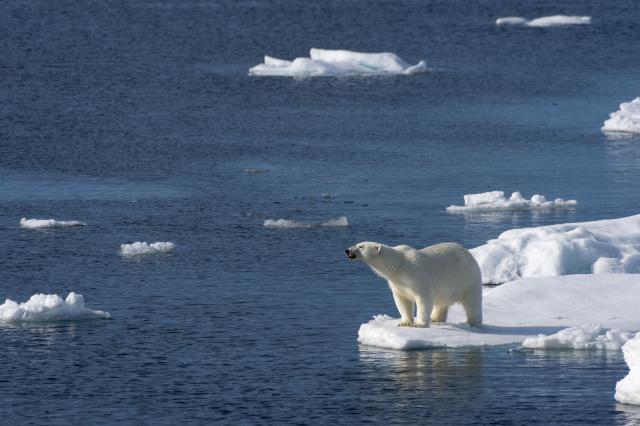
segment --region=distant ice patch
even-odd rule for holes
[[[489,192],[464,195],[465,206],[450,205],[446,210],[453,213],[466,212],[484,212],[505,211],[560,208],[577,205],[577,200],[565,200],[561,198],[557,198],[552,201],[547,201],[545,196],[536,194],[529,199],[523,198],[520,192],[513,192],[508,200],[505,196],[503,191],[493,191]]]
[[[265,56],[263,64],[256,65],[249,70],[249,75],[254,76],[316,77],[321,76],[362,76],[385,75],[407,75],[425,72],[427,68],[425,61],[421,61],[414,65],[409,64],[393,53],[365,53],[342,50],[331,50],[311,48],[309,58],[301,57],[291,61]]]
[[[321,223],[317,224],[307,224],[298,222],[293,220],[283,219],[269,219],[265,220],[263,226],[267,228],[301,228],[324,227],[344,227],[349,226],[348,219],[344,216],[335,219],[331,219]]]
[[[617,401],[623,403],[640,405],[640,332],[634,339],[628,340],[622,348],[625,360],[630,370],[627,376],[621,380],[616,385],[616,391],[614,396]]]
[[[620,104],[620,109],[617,111],[610,114],[610,118],[603,123],[602,131],[609,132],[640,133],[640,96],[631,101]]]
[[[537,27],[549,27],[562,26],[583,25],[587,25],[591,24],[591,16],[577,16],[556,15],[543,17],[530,20],[520,17],[504,17],[496,19],[496,26],[514,26]]]
[[[131,256],[152,254],[159,253],[169,252],[174,250],[175,244],[171,242],[157,242],[150,244],[143,242],[135,242],[128,244],[122,244],[120,247],[120,254],[124,256]]]
[[[640,273],[640,214],[624,218],[578,223],[561,224],[529,228],[514,229],[503,232],[499,237],[471,250],[482,271],[483,282],[497,284],[522,278],[565,275],[571,274]]]
[[[34,294],[28,301],[19,304],[13,300],[7,299],[0,307],[0,321],[9,322],[40,322],[102,318],[110,318],[109,313],[98,310],[92,310],[84,306],[84,299],[82,295],[70,292],[64,301],[60,296],[53,294]]]
[[[553,334],[549,335],[540,334],[536,337],[531,337],[524,340],[521,347],[535,349],[588,349],[611,350],[619,350],[630,339],[635,337],[636,333],[624,331],[619,329],[606,329],[599,325],[595,324],[593,325],[570,327]]]
[[[53,219],[30,219],[22,218],[20,221],[20,227],[28,229],[40,229],[57,228],[77,226],[86,226],[86,224],[82,222],[78,221],[60,221]]]

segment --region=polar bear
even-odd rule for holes
[[[479,327],[482,323],[482,285],[480,268],[470,252],[457,243],[441,243],[418,250],[406,245],[392,247],[374,242],[361,242],[345,250],[348,258],[360,260],[369,265],[375,273],[387,280],[401,317],[400,326],[430,327],[430,322],[445,322],[449,306],[458,302],[464,307],[468,324]],[[417,318],[415,324],[413,319],[414,305],[417,305]]]

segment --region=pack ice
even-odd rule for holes
[[[640,335],[635,338],[626,342],[622,349],[623,350],[624,358],[630,370],[627,376],[617,383],[616,387],[616,391],[614,396],[617,401],[623,403],[640,405]]]
[[[619,350],[620,346],[631,339],[640,328],[640,275],[626,275],[605,274],[601,275],[573,275],[558,277],[532,278],[504,284],[485,293],[483,307],[484,323],[481,328],[469,327],[466,323],[463,309],[458,305],[451,306],[446,324],[432,324],[430,328],[397,327],[399,320],[385,315],[379,315],[359,327],[358,340],[361,344],[392,349],[421,349],[425,348],[518,345],[530,348],[559,348]]]
[[[537,27],[571,26],[572,25],[587,25],[591,24],[591,16],[576,16],[555,15],[551,16],[541,17],[531,20],[520,17],[504,17],[496,19],[496,26],[514,26]]]
[[[422,60],[413,66],[409,64],[393,53],[366,53],[343,50],[331,50],[311,48],[309,58],[303,57],[297,58],[291,61],[265,56],[263,63],[250,68],[249,75],[256,76],[314,77],[323,76],[364,76],[387,75],[409,75],[427,71],[426,62]]]
[[[619,110],[610,114],[610,118],[603,123],[602,131],[609,132],[640,133],[640,96],[631,101],[620,104]]]
[[[630,273],[640,273],[640,214],[624,218],[516,229],[505,231],[499,237],[471,250],[481,269],[484,283],[498,284],[522,278],[565,275],[571,274]]]
[[[535,194],[529,199],[523,198],[520,192],[513,192],[507,200],[503,191],[492,191],[490,192],[464,195],[464,206],[452,205],[446,208],[447,211],[453,213],[463,213],[509,211],[559,208],[577,205],[577,200],[565,200],[559,197],[549,202],[544,195]]]

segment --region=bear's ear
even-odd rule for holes
[[[382,246],[379,243],[376,247],[377,253],[381,253]]]

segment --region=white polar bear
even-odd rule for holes
[[[462,304],[465,310],[468,324],[480,327],[482,323],[482,285],[480,268],[470,252],[457,243],[441,243],[418,250],[406,245],[392,247],[373,242],[361,242],[347,249],[347,256],[351,259],[359,259],[367,264],[379,275],[387,280],[399,312],[402,318],[399,326],[429,327],[430,322],[445,322],[449,306],[458,302]],[[417,318],[415,325],[413,320],[414,304],[417,305]]]

